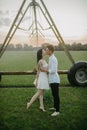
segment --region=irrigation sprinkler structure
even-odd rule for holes
[[[13,37],[16,31],[20,29],[21,30],[28,31],[30,33],[30,37],[32,37],[34,35],[36,38],[38,44],[38,42],[39,36],[43,37],[43,35],[42,31],[45,30],[49,29],[53,32],[59,43],[63,46],[65,53],[71,62],[72,64],[72,68],[71,66],[69,70],[59,70],[59,73],[62,74],[67,74],[69,82],[73,85],[82,86],[86,86],[87,84],[87,63],[86,61],[80,62],[75,63],[75,62],[66,45],[56,25],[47,8],[43,0],[23,0],[23,1],[14,20],[11,26],[3,43],[0,49],[0,56],[1,58],[6,49]],[[31,19],[33,19],[28,28],[28,30],[25,29],[20,26],[20,25],[24,18],[27,12],[28,12],[29,15],[31,13],[30,9],[32,9],[32,13],[30,17],[34,17]],[[18,75],[25,74],[23,75],[30,74],[36,74],[32,71],[24,72],[7,72],[1,71],[0,74],[0,78],[3,75]],[[48,28],[44,29],[42,25],[38,19],[39,19],[39,16],[37,14],[38,9],[40,11],[45,20],[49,26]]]

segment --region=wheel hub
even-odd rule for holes
[[[76,72],[75,76],[76,80],[80,83],[86,83],[87,81],[87,70],[83,68],[84,69],[80,69]]]

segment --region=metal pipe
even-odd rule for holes
[[[75,62],[68,50],[62,37],[61,34],[59,32],[48,10],[47,10],[47,7],[45,5],[43,1],[43,0],[41,0],[41,2],[45,10],[46,10],[46,13],[47,13],[58,35],[58,37],[57,37],[57,35],[56,36],[57,38],[60,42],[62,45],[64,47],[65,51],[69,59],[69,58],[73,65]],[[59,38],[58,38],[59,37]]]
[[[0,54],[0,58],[2,56],[8,45],[16,31],[21,22],[25,15],[30,5],[31,4],[29,4],[26,9],[21,18],[16,26],[14,24],[15,28],[9,39],[9,41],[7,38],[6,41],[8,40],[7,44],[6,43],[6,47],[4,44],[4,47],[1,53]],[[11,29],[11,31],[12,31],[12,30]],[[11,33],[11,32],[10,31],[10,33]],[[9,33],[9,35],[10,35],[10,34]]]
[[[11,26],[9,31],[5,39],[1,48],[0,49],[0,53],[1,53],[4,47],[9,36],[15,24],[15,23],[17,20],[22,9],[26,1],[27,0],[23,0],[23,1],[19,10],[14,20],[12,25]]]
[[[0,75],[35,75],[37,72],[38,71],[34,71],[30,70],[28,71],[0,71]],[[58,70],[58,73],[61,74],[68,74],[68,70]]]
[[[37,43],[38,45],[38,31],[37,20],[36,7],[38,5],[36,1],[34,0],[32,0],[33,4],[34,15],[35,21],[35,25],[36,33]]]

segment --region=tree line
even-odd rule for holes
[[[6,50],[11,51],[20,51],[18,50],[22,51],[26,51],[39,50],[37,49],[41,47],[34,47],[31,45],[26,44],[22,45],[23,44],[19,44],[13,45],[15,44],[9,44]],[[66,44],[66,48],[67,46],[68,50],[71,50],[76,51],[74,50],[79,51],[81,50],[86,51],[87,49],[87,44],[75,43],[71,44]],[[59,44],[55,46],[55,50],[58,51],[56,50],[60,51],[63,51],[64,50],[62,46],[60,45],[62,44]],[[41,46],[44,47],[48,44],[46,43]],[[0,44],[0,49],[2,45],[3,44]]]
[[[75,43],[71,44],[66,44],[66,48],[67,46],[68,50],[71,50],[76,51],[74,50],[79,51],[81,50],[86,51],[87,49],[87,44],[78,43]],[[59,46],[55,46],[55,50],[63,50],[63,46],[62,48],[61,44],[57,45]]]

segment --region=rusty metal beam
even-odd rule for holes
[[[0,75],[34,75],[38,72],[34,71],[28,70],[30,71],[0,71]],[[68,70],[59,70],[58,73],[61,74],[68,74]]]
[[[19,10],[13,22],[7,35],[5,39],[1,48],[0,49],[0,54],[1,54],[6,43],[12,31],[13,27],[14,27],[17,20],[24,5],[26,1],[27,0],[23,0],[23,1]]]
[[[73,65],[75,62],[73,58],[68,50],[68,48],[67,48],[65,43],[56,25],[55,24],[55,23],[52,18],[46,6],[43,1],[44,0],[41,0],[41,2],[50,20],[51,21],[47,23],[50,23],[52,29],[56,37],[63,47],[65,51],[66,54],[72,63]],[[46,14],[43,13],[46,19],[47,20]],[[49,21],[49,20],[48,19],[48,21]]]
[[[66,45],[59,31],[52,18],[46,6],[43,1],[44,0],[40,0],[41,4],[43,5],[41,6],[39,5],[40,4],[35,1],[37,0],[32,0],[24,13],[22,13],[22,10],[26,1],[27,0],[23,0],[22,4],[16,16],[10,29],[7,35],[1,48],[0,49],[0,58],[6,49],[8,45],[16,31],[19,27],[19,25],[21,22],[23,18],[29,7],[29,6],[33,6],[34,13],[35,23],[35,30],[36,28],[35,32],[36,30],[37,42],[38,40],[38,30],[37,21],[36,6],[40,8],[42,12],[42,13],[50,26],[50,27],[54,33],[56,37],[59,42],[63,47],[65,52],[69,59],[72,63],[73,65],[75,62],[67,47],[66,46]],[[17,24],[16,26],[16,24],[17,20],[19,16],[19,15],[23,15],[22,16],[20,20]],[[43,10],[42,7],[42,6],[43,6]]]

